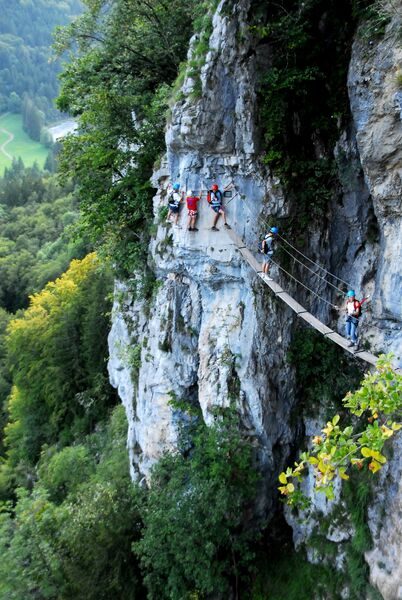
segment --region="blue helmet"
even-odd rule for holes
[[[347,297],[354,297],[355,295],[355,291],[353,290],[349,290],[347,293]]]
[[[279,231],[277,227],[273,226],[275,227],[271,227],[270,230],[271,233],[278,234],[278,230]]]
[[[173,186],[173,188],[176,192],[177,191],[180,189],[180,185],[179,183],[175,183]]]

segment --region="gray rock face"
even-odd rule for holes
[[[402,353],[402,204],[401,187],[402,165],[402,148],[401,95],[397,80],[402,58],[402,49],[398,40],[401,21],[400,4],[396,2],[391,22],[382,41],[367,47],[367,43],[357,40],[354,45],[348,81],[352,112],[357,133],[356,138],[366,183],[370,192],[378,225],[380,246],[372,276],[373,314],[376,319],[369,328],[368,335],[377,349],[393,351],[400,366]],[[375,500],[369,512],[369,525],[373,535],[373,549],[365,555],[370,567],[371,581],[386,600],[402,599],[402,566],[401,557],[402,535],[401,525],[402,497],[401,481],[402,447],[399,434],[398,439],[394,444],[392,460],[381,474],[374,495]]]
[[[182,415],[169,404],[172,397],[198,403],[207,424],[212,420],[211,407],[226,406],[235,401],[243,417],[244,427],[255,441],[262,470],[266,473],[266,490],[275,488],[275,472],[285,460],[293,434],[288,421],[293,402],[293,375],[286,360],[293,317],[286,307],[277,302],[253,275],[226,234],[220,218],[218,233],[210,230],[214,214],[206,201],[205,192],[199,204],[198,232],[187,232],[187,211],[183,206],[180,217],[180,229],[159,221],[156,235],[150,246],[150,258],[160,286],[151,304],[132,300],[128,292],[123,310],[116,301],[112,329],[109,340],[111,382],[119,389],[130,423],[128,439],[133,477],[148,477],[152,466],[164,451],[175,446],[178,422]],[[166,133],[167,157],[152,180],[159,191],[154,200],[155,216],[165,206],[169,181],[179,181],[182,189],[204,190],[216,180],[222,188],[230,184],[233,196],[226,201],[228,221],[252,248],[256,248],[259,230],[258,217],[267,199],[275,212],[283,211],[283,197],[279,186],[262,171],[256,159],[257,135],[256,130],[255,67],[245,22],[249,2],[237,2],[230,17],[222,13],[223,1],[213,18],[213,31],[205,64],[201,71],[202,95],[197,101],[190,95],[194,82],[186,78],[182,89],[187,96],[173,107],[172,118]],[[140,348],[141,364],[133,382],[132,370],[123,359],[135,345]],[[268,508],[274,494],[267,490],[263,503]],[[122,342],[128,351],[121,353]]]
[[[385,37],[380,43],[370,46],[365,42],[357,40],[354,44],[348,82],[351,107],[356,130],[357,143],[366,182],[372,198],[374,211],[378,226],[380,248],[378,254],[376,269],[373,273],[373,313],[378,321],[378,329],[371,332],[373,342],[377,347],[387,351],[392,350],[400,362],[402,355],[402,274],[401,270],[402,258],[402,126],[399,100],[400,96],[397,80],[397,74],[402,57],[402,49],[396,37],[400,19],[397,13],[388,28]]]
[[[400,24],[400,15],[395,14],[382,41],[375,43],[356,39],[353,48],[348,80],[349,93],[353,124],[349,131],[343,133],[337,145],[336,154],[343,191],[342,205],[333,205],[328,234],[331,246],[333,271],[340,274],[357,291],[359,296],[370,294],[372,299],[367,312],[361,320],[361,335],[376,353],[392,351],[395,355],[395,364],[401,364],[402,348],[402,207],[401,203],[402,133],[400,98],[396,76],[402,57],[402,50],[395,34]],[[397,435],[393,447],[393,457],[378,479],[373,496],[375,500],[369,510],[369,524],[373,537],[373,549],[365,555],[370,568],[371,582],[386,600],[402,598],[401,526],[402,494],[401,484],[402,454],[401,436]],[[320,516],[331,517],[334,509],[343,511],[338,499],[335,503],[317,502],[311,478],[306,478],[303,491],[313,500],[312,515],[299,515],[305,520],[296,519],[289,513],[287,518],[294,530],[295,545],[304,544],[311,562],[323,559],[309,544],[311,535],[317,531]],[[337,544],[337,568],[342,569],[342,543],[353,535],[345,515],[339,529],[324,536]],[[310,425],[306,423],[307,434]]]
[[[254,438],[264,479],[263,508],[269,512],[276,494],[276,476],[286,462],[296,429],[290,418],[296,400],[294,374],[286,359],[295,316],[254,277],[225,232],[221,218],[218,232],[210,231],[214,214],[203,196],[199,204],[198,232],[187,232],[187,210],[182,206],[179,229],[160,221],[160,209],[165,206],[170,183],[178,180],[183,191],[190,188],[199,194],[216,181],[222,187],[229,186],[234,196],[226,201],[228,221],[251,249],[255,249],[267,215],[285,217],[288,209],[278,180],[270,176],[259,164],[256,95],[256,59],[247,25],[249,0],[238,0],[226,15],[226,0],[222,0],[213,18],[213,30],[205,64],[200,71],[201,91],[198,98],[196,80],[186,78],[166,132],[167,154],[160,169],[154,173],[153,181],[158,190],[153,202],[157,232],[149,247],[149,258],[159,283],[152,300],[135,299],[128,285],[117,284],[112,330],[109,339],[110,355],[109,368],[111,383],[118,388],[129,422],[128,441],[132,478],[149,478],[150,469],[165,451],[175,447],[181,412],[170,404],[172,397],[199,404],[206,423],[212,422],[211,408],[236,402],[249,435]],[[342,202],[333,201],[321,231],[310,231],[308,254],[331,269],[361,294],[372,295],[371,309],[362,320],[362,336],[369,341],[373,352],[393,350],[399,362],[402,355],[401,263],[402,249],[401,170],[402,166],[401,93],[396,84],[396,68],[402,61],[401,51],[397,46],[391,27],[384,41],[370,45],[355,41],[349,75],[349,89],[353,123],[341,136],[335,151],[343,187]],[[349,526],[330,529],[327,540],[341,544],[353,534]],[[310,300],[306,306],[327,324],[333,325],[327,306]],[[306,543],[312,527],[293,522],[297,543]],[[306,296],[289,281],[280,283],[302,303]],[[324,282],[317,290],[334,303],[340,299]],[[398,498],[396,482],[386,497],[390,505]],[[381,573],[372,570],[373,581],[383,593]],[[374,552],[382,553],[383,538],[378,534]],[[392,539],[395,554],[402,541],[396,534]],[[329,512],[328,506],[316,506],[321,513]],[[339,329],[343,332],[343,318],[339,318]],[[376,523],[381,518],[373,507]],[[274,278],[284,277],[273,269]],[[311,279],[304,273],[304,280],[308,285]],[[343,559],[338,553],[339,569]]]
[[[385,600],[402,600],[402,555],[401,551],[402,535],[402,439],[400,434],[393,445],[394,457],[381,471],[375,493],[375,500],[368,511],[368,522],[373,539],[373,548],[366,555],[366,559],[370,567],[370,577],[372,584],[376,586]]]

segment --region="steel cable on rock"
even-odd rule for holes
[[[338,309],[339,308],[318,294],[295,277],[287,271],[277,263],[271,260],[271,262],[302,286],[324,302],[334,308]],[[327,280],[323,277],[316,273],[306,265],[300,261],[295,257],[287,250],[283,246],[283,250],[289,254],[292,258],[310,271],[314,275],[318,277],[327,284],[331,286],[340,292],[344,295],[344,292],[339,288]],[[250,211],[251,216],[254,216],[251,211],[246,202],[245,203],[245,207]],[[267,226],[267,221],[263,219],[263,223],[264,221]]]
[[[275,265],[276,266],[300,285],[303,287],[323,302],[327,304],[333,308],[337,310],[340,308],[321,296],[316,292],[307,286],[302,282],[300,281],[277,263],[271,259],[271,263]]]
[[[310,258],[305,255],[283,237],[279,233],[278,235],[279,238],[296,252],[302,256],[311,263],[323,271],[328,275],[345,284],[349,289],[353,289],[352,285],[332,273]],[[331,286],[334,287],[344,295],[345,295],[345,292],[327,280],[322,277],[320,278]],[[255,218],[249,206],[248,205],[248,201],[246,197],[242,197],[244,201],[245,206],[249,211],[252,217]],[[297,261],[308,269],[314,274],[320,276],[310,269],[300,261]],[[263,218],[262,221],[267,227],[270,227],[267,220]],[[287,252],[296,260],[297,260],[289,251]],[[282,249],[286,250],[285,248]]]

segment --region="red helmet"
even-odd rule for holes
[[[213,184],[211,188],[212,190],[217,191],[219,189],[217,184]]]

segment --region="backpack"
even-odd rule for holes
[[[362,312],[361,304],[359,301],[355,300],[354,303],[354,308],[356,313],[356,318],[358,318],[361,316]]]
[[[217,204],[217,202],[222,203],[222,193],[219,189],[215,192],[214,193],[211,189],[207,194],[207,200],[209,204]],[[216,200],[213,200],[212,195],[212,194],[216,194],[215,195]]]
[[[273,252],[275,248],[275,241],[273,237],[270,246],[266,243],[263,247],[263,243],[267,236],[264,236],[264,237],[259,243],[258,247],[258,251],[263,254],[267,254]]]
[[[171,191],[167,198],[169,207],[170,206],[177,206],[177,203],[174,197],[175,191]]]

